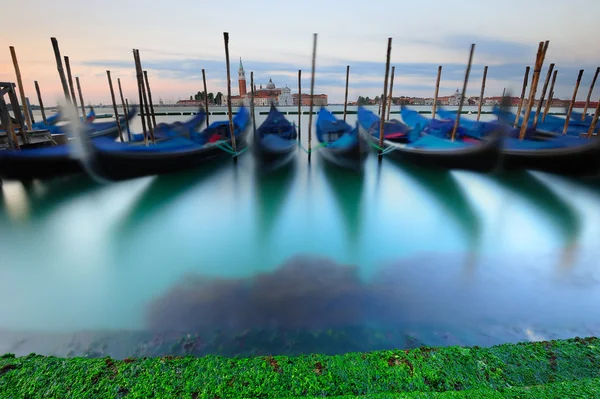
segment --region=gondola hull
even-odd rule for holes
[[[368,155],[368,143],[363,137],[359,135],[357,145],[347,148],[332,148],[324,147],[319,149],[318,152],[325,161],[342,168],[348,169],[359,170],[363,167],[365,161]]]
[[[27,157],[19,156],[18,152],[15,153],[6,151],[7,152],[0,152],[0,178],[6,180],[13,180],[28,181],[36,179],[44,180],[60,176],[64,176],[82,173],[83,169],[80,161],[67,153],[58,155],[44,155],[33,157]]]
[[[192,169],[220,158],[231,157],[232,140],[229,136],[229,124],[223,121],[217,121],[202,132],[198,133],[185,129],[184,137],[174,137],[168,134],[169,138],[147,147],[139,143],[117,143],[105,138],[85,142],[90,161],[90,171],[96,175],[105,179],[116,181],[146,176],[167,174]],[[246,149],[248,128],[249,114],[246,109],[241,109],[233,121],[235,131],[236,151],[240,153]],[[173,129],[182,126],[178,124]]]
[[[325,161],[342,168],[360,171],[363,167],[369,152],[367,140],[359,134],[358,127],[353,127],[344,121],[338,119],[329,111],[323,106],[318,113],[316,125],[316,135],[319,142],[323,146],[317,151]]]
[[[287,148],[275,149],[266,147],[255,141],[252,150],[259,167],[261,171],[272,171],[288,165],[294,160],[298,146],[295,143]]]
[[[385,156],[400,162],[409,162],[424,167],[431,168],[467,170],[481,172],[489,172],[496,169],[500,159],[500,151],[502,139],[500,131],[487,140],[471,146],[453,149],[444,149],[416,148],[384,140],[384,148],[386,152]],[[367,137],[374,145],[379,145],[379,138],[370,134],[360,125],[361,135]],[[394,147],[393,151],[390,147]]]
[[[229,153],[216,146],[205,146],[196,148],[192,147],[188,150],[171,153],[145,153],[105,151],[97,147],[93,148],[91,154],[91,166],[93,171],[104,178],[116,181],[152,175],[159,175],[178,172],[195,168],[207,163],[223,157],[232,157]],[[244,149],[247,144],[246,135],[236,136],[236,148],[238,152]]]
[[[593,138],[589,143],[572,147],[545,149],[521,150],[503,149],[500,165],[504,170],[528,169],[563,175],[578,176],[586,176],[597,175],[600,171],[600,139]]]
[[[282,113],[278,111],[274,104],[271,104],[270,110],[268,116],[254,133],[253,153],[258,163],[259,168],[263,171],[272,171],[290,163],[296,154],[297,146],[297,134],[296,127],[288,121]]]

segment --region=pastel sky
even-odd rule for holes
[[[251,70],[257,84],[266,84],[271,77],[277,86],[287,85],[296,93],[298,68],[303,70],[303,91],[309,92],[312,33],[318,33],[315,93],[328,93],[330,102],[343,102],[346,64],[351,66],[349,96],[353,101],[360,95],[373,97],[382,93],[387,39],[393,37],[391,62],[396,68],[394,95],[433,96],[438,64],[443,66],[440,95],[449,95],[462,85],[470,44],[477,43],[467,95],[478,96],[484,64],[489,66],[485,95],[500,95],[504,87],[516,96],[520,93],[525,65],[533,66],[538,42],[551,40],[541,78],[542,83],[548,66],[552,61],[559,70],[555,97],[570,99],[579,69],[585,70],[578,98],[585,99],[595,68],[600,65],[599,25],[600,4],[599,0],[543,0],[465,1],[422,0],[417,2],[390,0],[356,1],[304,0],[297,2],[263,0],[241,1],[179,0],[173,3],[155,0],[105,0],[93,3],[70,0],[4,0],[1,14],[28,16],[9,20],[0,37],[0,81],[16,81],[8,46],[15,46],[27,96],[37,104],[33,81],[38,79],[46,105],[55,105],[62,92],[50,39],[57,37],[62,55],[68,55],[74,75],[80,77],[86,103],[111,103],[105,70],[110,69],[114,82],[120,76],[126,97],[135,102],[137,96],[132,48],[139,49],[144,69],[148,70],[154,100],[178,101],[202,89],[202,67],[206,70],[208,91],[227,93],[223,31],[229,32],[232,81],[232,94],[237,94],[237,66],[242,56],[249,83]],[[594,100],[600,96],[600,81],[593,93]]]

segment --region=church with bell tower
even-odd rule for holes
[[[254,102],[255,106],[268,106],[272,104],[279,106],[290,106],[295,105],[295,98],[296,94],[292,95],[290,87],[286,87],[277,88],[271,77],[263,89],[262,83],[258,89],[254,86]],[[231,102],[232,106],[250,106],[251,98],[247,91],[247,85],[244,68],[241,57],[238,70],[238,80],[239,96],[231,95]],[[324,97],[324,102],[320,100],[319,105],[327,105],[327,95],[317,95],[318,99]],[[304,93],[302,100],[304,104]]]

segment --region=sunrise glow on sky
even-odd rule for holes
[[[72,1],[7,0],[2,13],[26,16],[9,20],[0,39],[0,81],[16,81],[9,50],[11,44],[16,50],[27,94],[36,104],[33,81],[38,79],[46,105],[53,105],[63,96],[49,37],[57,37],[63,57],[68,54],[74,75],[80,77],[86,102],[107,104],[111,101],[105,70],[110,69],[114,79],[120,76],[126,97],[136,98],[132,48],[139,49],[144,69],[148,70],[155,101],[172,102],[183,99],[202,89],[202,67],[206,70],[208,91],[227,91],[223,31],[229,32],[232,73],[232,94],[237,94],[237,67],[241,56],[249,79],[249,71],[254,71],[255,83],[265,85],[271,77],[276,84],[297,90],[297,70],[302,69],[304,91],[309,87],[312,34],[319,33],[315,93],[328,93],[330,103],[343,101],[346,64],[351,66],[349,98],[354,100],[360,95],[373,97],[382,93],[387,37],[393,37],[392,63],[396,68],[394,95],[432,96],[438,64],[444,66],[439,95],[451,95],[461,84],[471,43],[477,43],[467,96],[479,94],[483,65],[489,65],[486,95],[500,95],[505,87],[513,93],[520,92],[525,65],[533,66],[538,42],[551,40],[542,75],[543,80],[549,63],[554,62],[559,72],[554,96],[562,99],[571,97],[579,68],[585,70],[578,97],[584,99],[595,70],[600,64],[600,49],[596,44],[600,27],[596,19],[600,12],[600,3],[594,0],[541,0],[489,2],[423,0],[419,2],[401,2],[390,0],[370,2],[350,0],[343,3],[307,0],[300,2],[258,1],[203,2],[183,0],[166,4],[155,0],[107,1],[92,3]],[[595,89],[593,98],[600,96],[600,89]]]

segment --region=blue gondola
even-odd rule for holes
[[[141,143],[118,142],[105,138],[94,140],[88,140],[85,147],[88,153],[89,167],[96,174],[110,180],[121,180],[151,175],[165,174],[189,169],[228,155],[232,155],[232,143],[228,121],[217,121],[201,132],[189,132],[189,138],[187,135],[172,137],[146,146]],[[247,134],[250,118],[247,108],[241,107],[233,119],[234,131],[236,142],[236,149],[239,154],[247,148]]]
[[[323,147],[319,151],[323,158],[329,162],[344,168],[355,169],[361,169],[368,154],[367,142],[363,136],[359,135],[358,126],[353,127],[344,121],[338,119],[329,111],[323,106],[318,113],[316,125],[316,131],[317,139]]]
[[[19,151],[15,150],[0,151],[0,178],[10,180],[18,180],[27,181],[35,179],[49,179],[57,177],[82,173],[84,170],[81,163],[74,153],[74,147],[68,143],[55,146],[23,149]],[[162,124],[157,126],[157,137],[171,138],[180,135],[191,135],[199,129],[205,118],[205,113],[201,112],[189,121],[166,125]],[[101,136],[90,139],[92,145],[99,142],[104,143],[115,143],[113,137]]]
[[[509,170],[518,169],[529,169],[568,175],[584,175],[597,174],[600,170],[600,141],[596,138],[589,139],[570,135],[560,135],[533,129],[532,127],[527,129],[523,140],[519,139],[520,129],[512,127],[511,122],[514,122],[515,114],[495,108],[494,113],[499,116],[499,122],[488,122],[474,121],[461,118],[461,127],[467,134],[474,129],[484,130],[492,126],[502,125],[504,136],[502,152],[502,167]],[[457,114],[441,111],[440,116],[448,117],[449,123],[454,123]]]
[[[438,121],[427,118],[412,110],[402,106],[401,112],[404,123],[394,120],[385,123],[382,153],[386,153],[392,159],[411,162],[422,166],[449,169],[461,169],[479,171],[489,171],[495,168],[500,156],[501,133],[498,131],[482,141],[471,139],[459,131],[455,140],[450,140],[451,126]],[[369,138],[374,144],[379,145],[379,118],[370,111],[361,107],[358,114],[359,126],[362,135]]]
[[[256,131],[254,135],[254,140],[253,151],[261,167],[271,170],[284,166],[292,161],[297,149],[297,132],[295,124],[290,123],[281,112],[280,113],[272,103],[268,116]]]

